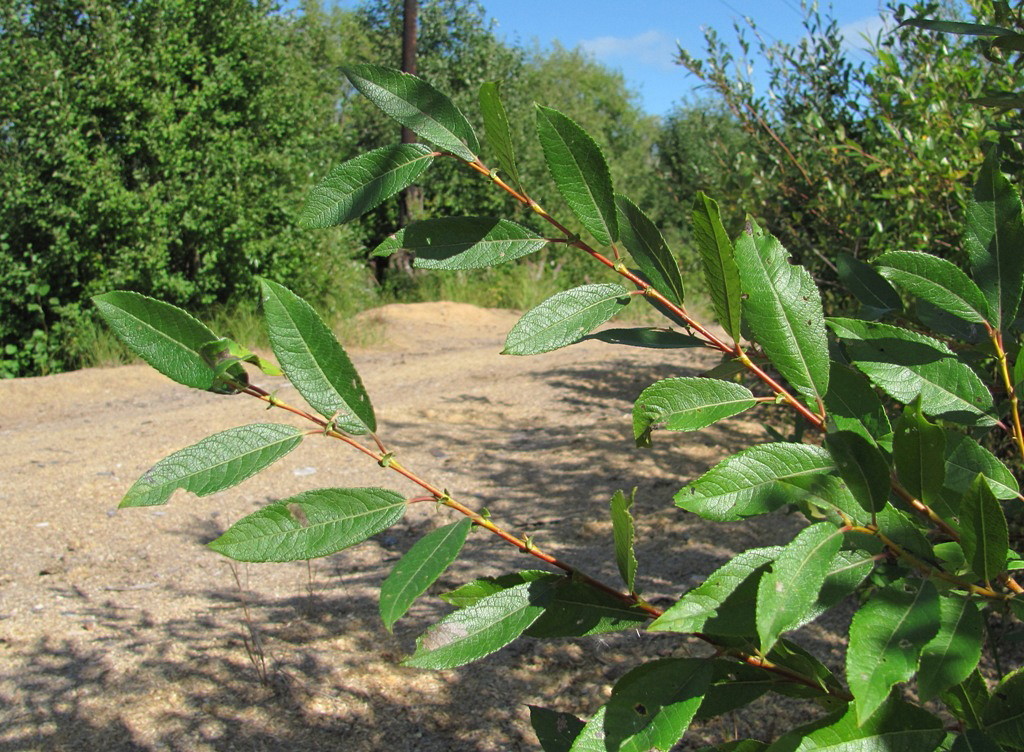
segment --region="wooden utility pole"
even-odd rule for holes
[[[418,0],[404,0],[402,59],[402,72],[416,75],[418,12]],[[406,188],[401,195],[399,223],[402,227],[406,226],[421,214],[423,205],[422,193],[419,187],[414,185]],[[411,274],[411,262],[408,254],[401,251],[391,257],[390,266]],[[416,141],[416,136],[409,128],[402,127],[401,143],[412,143]]]

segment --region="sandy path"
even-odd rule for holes
[[[700,648],[673,639],[630,632],[596,639],[540,643],[526,638],[473,666],[438,673],[396,665],[443,604],[425,596],[389,636],[377,618],[376,591],[391,564],[422,534],[453,518],[417,504],[398,526],[361,546],[307,565],[234,565],[202,546],[238,518],[271,500],[314,487],[382,485],[413,496],[416,488],[333,441],[311,438],[267,472],[238,487],[202,500],[179,492],[167,506],[116,512],[117,501],[140,474],[165,455],[216,431],[247,422],[289,421],[245,397],[223,397],[183,389],[143,365],[0,382],[0,444],[4,458],[0,491],[0,750],[535,750],[527,702],[587,715],[641,650],[650,655],[673,655]],[[757,424],[732,420],[699,434],[665,436],[651,451],[632,448],[629,413],[635,394],[657,378],[698,373],[714,361],[685,350],[671,354],[588,343],[534,358],[510,358],[498,354],[515,314],[456,304],[392,305],[371,314],[385,325],[385,343],[351,353],[376,406],[381,436],[408,466],[473,507],[488,506],[496,520],[613,583],[616,579],[606,501],[616,489],[638,486],[640,582],[650,599],[674,597],[738,549],[776,541],[793,524],[778,516],[753,525],[708,527],[671,506],[674,490],[733,448],[764,435]],[[534,567],[524,556],[479,531],[434,592],[477,576]],[[261,642],[267,665],[257,671],[245,650],[254,633]],[[687,748],[721,732],[713,723],[694,735]],[[298,402],[296,392],[284,384],[279,396]],[[773,733],[771,718],[757,730]]]

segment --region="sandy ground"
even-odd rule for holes
[[[590,639],[539,642],[525,638],[477,664],[440,673],[401,667],[419,632],[446,610],[440,599],[424,596],[389,635],[377,616],[377,589],[391,566],[418,537],[453,518],[429,504],[415,505],[399,525],[358,547],[312,563],[236,565],[203,547],[234,521],[270,501],[314,487],[380,485],[414,496],[417,488],[339,443],[314,437],[254,480],[207,498],[178,493],[167,506],[117,511],[119,499],[141,473],[170,452],[237,424],[290,419],[245,396],[226,397],[186,390],[143,365],[0,382],[0,558],[0,750],[447,750],[473,752],[538,749],[528,721],[528,702],[587,716],[606,698],[611,684],[641,656],[700,654],[700,645],[635,631]],[[376,405],[381,437],[406,465],[468,505],[490,509],[495,520],[610,582],[617,581],[607,503],[614,490],[637,486],[639,583],[650,600],[667,603],[738,550],[788,539],[796,521],[777,516],[739,525],[706,524],[672,506],[672,493],[730,451],[765,437],[760,425],[734,419],[697,434],[661,434],[652,451],[633,448],[628,413],[639,390],[661,377],[698,374],[715,362],[701,353],[623,348],[594,342],[527,359],[498,355],[516,314],[447,303],[388,306],[368,314],[384,331],[381,344],[350,352]],[[536,562],[479,530],[432,592],[448,589],[474,577],[534,567]],[[772,712],[730,716],[692,730],[681,750],[740,734],[767,738],[785,729],[786,715]],[[260,377],[285,400],[301,401],[290,385]],[[264,660],[250,659],[255,639]]]

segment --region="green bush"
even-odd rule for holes
[[[15,0],[0,5],[0,67],[6,75],[0,94],[0,343],[4,355],[0,375],[25,375],[76,366],[82,356],[87,297],[112,286],[128,288],[195,308],[255,296],[257,274],[299,285],[302,293],[319,300],[332,288],[331,276],[343,270],[353,253],[349,229],[319,236],[296,228],[295,216],[312,181],[309,164],[320,154],[339,154],[334,100],[321,89],[312,36],[262,2],[218,0],[198,4],[184,0]]]
[[[311,193],[302,216],[307,226],[327,227],[354,219],[413,181],[436,161],[460,165],[549,223],[549,238],[508,220],[485,217],[437,217],[404,227],[374,252],[412,251],[419,269],[486,269],[526,256],[553,242],[571,246],[620,279],[560,291],[525,314],[508,334],[503,352],[519,356],[550,351],[593,337],[627,346],[713,349],[723,364],[707,376],[666,378],[641,391],[632,413],[636,444],[672,440],[664,431],[697,431],[728,417],[753,410],[769,423],[795,415],[803,429],[732,454],[676,493],[675,506],[712,521],[733,522],[786,509],[803,515],[805,526],[787,544],[744,550],[664,610],[644,600],[634,544],[633,496],[620,491],[609,500],[620,585],[603,582],[552,555],[404,465],[378,434],[373,408],[351,360],[306,302],[278,283],[262,281],[263,311],[273,352],[307,406],[289,405],[249,380],[246,365],[274,374],[277,368],[217,335],[180,309],[133,292],[112,292],[94,299],[109,324],[133,350],[168,377],[193,388],[246,395],[306,418],[314,430],[261,422],[218,433],[159,462],[128,491],[121,506],[162,505],[178,487],[203,496],[238,484],[313,437],[333,438],[420,486],[426,495],[411,499],[381,488],[317,489],[277,501],[232,525],[210,548],[239,561],[284,561],[326,556],[389,528],[412,503],[433,503],[454,513],[455,520],[423,536],[396,564],[381,588],[380,615],[388,630],[458,556],[471,526],[482,528],[545,566],[471,582],[441,596],[455,608],[423,634],[406,666],[450,669],[483,658],[523,635],[547,640],[642,628],[708,643],[709,657],[658,658],[643,662],[616,680],[608,701],[589,719],[531,707],[533,727],[545,751],[671,749],[693,721],[736,710],[769,692],[806,700],[819,717],[774,739],[729,741],[718,750],[1024,750],[1024,672],[1009,668],[1004,656],[1024,614],[1021,555],[1011,543],[1004,506],[1022,500],[1014,475],[978,441],[1002,433],[1024,454],[1017,390],[1024,381],[1024,358],[1017,357],[1024,272],[1024,206],[990,150],[976,180],[962,231],[968,271],[930,253],[893,250],[858,271],[862,286],[894,304],[889,322],[825,315],[822,296],[810,273],[752,218],[734,239],[727,234],[716,202],[698,193],[690,215],[702,273],[722,334],[688,312],[679,264],[655,226],[632,201],[616,192],[602,152],[586,131],[556,109],[536,108],[537,135],[555,187],[594,243],[583,240],[528,196],[521,184],[504,111],[492,85],[481,88],[482,131],[494,163],[484,164],[478,134],[451,101],[420,79],[372,65],[346,67],[351,83],[428,143],[380,148],[341,164]],[[798,629],[837,607],[854,610],[841,673],[801,645]],[[895,288],[958,319],[967,338],[931,333],[901,318]],[[662,328],[597,329],[641,297],[667,318]]]

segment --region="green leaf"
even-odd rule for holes
[[[323,228],[341,224],[362,216],[413,183],[434,158],[430,149],[424,145],[412,143],[382,147],[353,158],[336,167],[310,192],[299,218],[300,226],[308,228]]]
[[[674,303],[682,305],[684,301],[684,289],[677,261],[668,246],[660,230],[630,199],[620,194],[616,194],[617,222],[621,241],[647,279],[657,290]]]
[[[799,627],[816,619],[845,598],[853,594],[868,575],[874,568],[875,562],[871,553],[863,550],[839,550],[830,563],[822,586],[813,605],[792,629]]]
[[[742,739],[711,747],[702,747],[696,752],[765,752],[769,746],[764,742],[752,739]]]
[[[634,521],[630,511],[635,501],[635,487],[628,497],[620,490],[615,492],[610,503],[616,558],[619,571],[630,592],[635,592],[635,578],[637,567],[637,561],[634,550],[635,534]]]
[[[805,528],[775,556],[769,571],[761,578],[758,590],[756,618],[761,652],[767,654],[781,634],[798,626],[806,614],[814,605],[843,538],[842,532],[826,521]]]
[[[546,163],[560,193],[583,226],[601,245],[612,245],[619,237],[613,187],[609,170],[600,148],[590,135],[571,119],[556,110],[537,105],[537,127]]]
[[[375,416],[369,398],[353,365],[333,334],[308,303],[284,287],[268,280],[261,280],[263,303],[271,346],[289,380],[314,410],[331,420],[336,428],[354,434],[362,434],[376,430]]]
[[[265,374],[273,376],[283,376],[283,371],[275,364],[262,358],[229,338],[220,338],[204,346],[202,353],[218,372],[225,372],[230,370],[230,364],[234,363],[239,364],[245,362],[253,364]]]
[[[869,265],[847,253],[839,253],[836,260],[839,279],[862,305],[862,312],[874,319],[892,311],[902,310],[902,302],[899,295],[889,282]]]
[[[867,721],[883,703],[896,683],[906,681],[913,676],[922,647],[937,634],[939,619],[938,595],[934,585],[928,580],[903,580],[873,592],[870,598],[855,614],[851,625],[846,664],[847,681],[855,697],[856,714],[859,724]]]
[[[500,170],[506,174],[514,187],[521,191],[521,182],[516,163],[510,132],[509,123],[505,109],[500,98],[498,82],[488,82],[481,85],[479,92],[480,109],[484,124],[486,141],[496,156]]]
[[[538,580],[545,580],[552,584],[559,582],[564,576],[541,570],[526,570],[495,577],[485,577],[474,580],[446,593],[441,594],[440,598],[446,602],[458,608],[464,608],[473,604],[485,597],[517,585]]]
[[[893,444],[893,458],[900,484],[916,498],[931,506],[940,503],[944,480],[945,456],[945,432],[922,415],[918,404],[914,403],[905,408],[902,416],[896,427]]]
[[[403,664],[420,668],[443,669],[464,665],[493,653],[513,641],[542,615],[550,592],[551,584],[541,580],[519,584],[484,597],[475,603],[446,616],[417,639],[417,650]]]
[[[949,752],[1004,752],[1003,748],[997,744],[989,735],[975,729],[968,729],[956,738]]]
[[[556,576],[544,614],[525,631],[526,636],[546,639],[562,637],[579,637],[641,627],[649,620],[649,615],[640,609],[630,607],[611,595],[579,582],[574,582],[569,578]]]
[[[512,261],[541,249],[548,241],[529,230],[508,220],[483,217],[446,217],[415,222],[393,234],[376,248],[371,255],[375,257],[387,256],[401,249],[415,252],[414,267],[442,270],[476,269],[495,266]]]
[[[731,660],[713,659],[710,662],[712,669],[712,678],[700,707],[695,716],[695,720],[709,719],[737,709],[750,703],[776,687],[781,679],[765,670]]]
[[[604,722],[606,748],[620,752],[645,752],[652,749],[668,752],[684,734],[695,714],[711,681],[712,667],[707,660],[693,658],[671,658],[652,661],[632,669],[616,683],[606,707]]]
[[[395,622],[404,615],[412,604],[447,568],[457,557],[463,546],[472,523],[468,517],[434,530],[417,541],[398,562],[382,585],[380,592],[380,614],[386,629],[390,632]]]
[[[767,748],[766,752],[867,752],[931,752],[937,748],[946,736],[939,719],[919,707],[892,698],[869,718],[861,718],[852,704],[845,712],[841,711],[807,725],[793,729]]]
[[[580,720],[571,714],[559,712],[533,705],[529,705],[531,725],[541,745],[543,752],[569,752],[574,741],[585,726],[584,722]]]
[[[943,693],[941,699],[952,714],[958,719],[962,721],[970,728],[983,728],[982,714],[990,699],[987,682],[976,668],[965,680]]]
[[[929,701],[968,678],[977,666],[980,659],[984,625],[984,621],[976,605],[966,597],[951,594],[939,596],[939,630],[936,636],[923,647],[917,678],[919,694],[922,701]]]
[[[984,709],[982,720],[982,729],[1000,744],[1016,749],[1024,748],[1024,669],[1019,669],[1002,680],[992,693],[991,698]]]
[[[946,435],[944,483],[945,487],[964,495],[970,488],[976,476],[980,472],[985,476],[990,489],[998,499],[1007,500],[1018,496],[1019,488],[1016,480],[1012,474],[998,458],[972,438],[959,432],[947,430]]]
[[[996,26],[953,21],[946,21],[921,18],[911,18],[903,21],[900,25],[911,26],[933,31],[965,35],[986,36],[1000,36],[1013,33],[1010,29]]]
[[[822,399],[828,390],[830,362],[821,299],[816,284],[808,271],[801,266],[791,264],[788,253],[777,239],[761,230],[751,219],[747,228],[736,241],[735,250],[743,295],[743,316],[755,339],[773,364],[796,391],[813,400]]]
[[[982,382],[969,366],[959,361],[947,346],[935,339],[891,325],[843,318],[830,318],[827,323],[843,341],[851,360],[878,387],[895,399],[907,404],[920,396],[922,411],[926,414],[978,425],[992,425],[996,420],[987,413],[992,407],[992,398]]]
[[[403,515],[407,505],[405,499],[392,491],[376,488],[333,488],[307,491],[269,505],[238,521],[208,546],[214,550],[234,560],[256,562],[305,560],[326,556],[361,542],[395,524]]]
[[[717,634],[752,634],[755,630],[754,613],[751,607],[749,619],[737,619],[738,603],[747,600],[752,607],[755,601],[759,581],[766,569],[782,549],[776,546],[748,550],[737,555],[710,575],[703,583],[685,594],[650,625],[647,631],[662,631],[683,633],[706,632]],[[741,621],[749,621],[745,626]]]
[[[202,353],[204,346],[218,338],[208,327],[184,311],[170,304],[131,291],[115,291],[91,298],[104,319],[122,342],[134,353],[162,374],[183,385],[204,390],[214,389],[217,374]]]
[[[614,328],[602,330],[588,335],[583,339],[592,340],[597,340],[612,344],[658,349],[676,349],[699,348],[705,347],[706,343],[699,338],[669,329],[657,328]]]
[[[616,284],[590,284],[557,293],[523,315],[507,336],[503,354],[528,355],[551,351],[578,342],[595,328],[619,312],[629,303],[630,297],[626,289]]]
[[[832,473],[837,468],[826,449],[810,445],[787,443],[771,443],[751,447],[725,459],[675,495],[675,505],[709,520],[730,521],[770,512],[805,495],[797,483],[814,476]]]
[[[740,273],[736,262],[734,247],[728,236],[721,220],[718,203],[702,192],[698,192],[691,213],[694,237],[698,246],[704,277],[710,293],[718,322],[735,342],[740,336],[741,310],[741,296]]]
[[[366,64],[340,67],[342,72],[356,88],[389,116],[433,145],[470,162],[475,161],[479,143],[468,120],[450,99],[429,84],[413,75],[380,66]]]
[[[922,252],[897,251],[882,254],[876,261],[880,273],[912,294],[968,322],[983,323],[989,319],[987,302],[980,289],[958,266],[947,260]]]
[[[970,98],[966,100],[968,103],[991,107],[1008,108],[1024,108],[1024,95],[1017,91],[1012,90],[993,92],[985,96]]]
[[[1024,281],[1024,210],[1017,190],[1000,170],[998,149],[991,148],[984,161],[967,208],[964,246],[970,260],[974,279],[986,298],[991,317],[1000,330],[1006,331],[1016,318]]]
[[[133,507],[165,504],[176,489],[182,488],[199,496],[205,496],[236,485],[272,464],[296,447],[302,440],[302,431],[291,426],[272,424],[252,424],[234,428],[213,435],[195,444],[173,453],[159,462],[144,474],[131,488],[120,503],[120,507]]]
[[[827,412],[837,431],[851,431],[879,444],[891,441],[892,428],[883,405],[865,376],[854,370],[833,360],[831,367],[829,389],[824,399]]]
[[[818,689],[801,684],[795,684],[791,682],[780,682],[775,691],[786,696],[810,698],[820,698],[822,689],[831,692],[843,689],[831,670],[812,654],[795,643],[789,641],[781,637],[767,656],[768,660],[778,666],[812,679],[816,682]]]
[[[827,434],[825,444],[834,461],[840,476],[847,485],[859,505],[867,512],[876,513],[884,507],[887,501],[891,483],[888,463],[876,445],[859,433],[851,431],[840,431]]]
[[[978,577],[989,583],[1006,569],[1007,552],[1009,547],[1007,522],[999,502],[993,494],[980,472],[960,503],[960,525],[961,543],[967,563]]]
[[[587,722],[574,741],[569,752],[606,752],[604,724],[606,710],[606,706],[601,706]]]
[[[680,377],[662,380],[644,389],[637,399],[633,409],[633,425],[634,437],[638,446],[650,446],[650,433],[656,429],[687,431],[699,430],[722,419],[743,412],[758,403],[750,390],[739,384],[720,380],[697,377]]]

